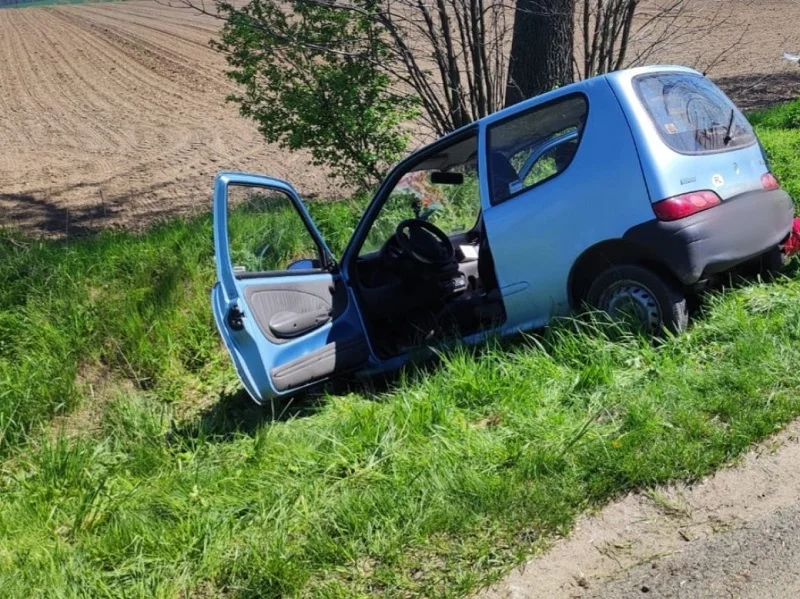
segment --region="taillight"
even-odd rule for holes
[[[698,191],[677,196],[663,200],[653,204],[653,208],[658,219],[664,221],[671,221],[681,219],[720,204],[721,200],[717,194],[711,191]]]
[[[771,173],[769,172],[761,176],[762,187],[766,190],[772,191],[780,189],[780,184],[776,177]]]

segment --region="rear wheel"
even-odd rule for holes
[[[686,298],[678,287],[650,270],[636,265],[621,265],[612,267],[600,274],[591,285],[587,294],[587,302],[590,306],[606,313],[614,320],[631,323],[637,328],[651,335],[657,335],[666,330],[676,333],[682,332],[688,326],[688,310]]]

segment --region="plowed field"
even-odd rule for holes
[[[76,233],[88,228],[118,224],[129,226],[209,206],[212,177],[220,169],[246,169],[293,179],[307,192],[322,191],[326,182],[317,169],[311,172],[303,155],[290,154],[266,145],[252,122],[239,117],[236,107],[224,101],[233,88],[224,75],[224,59],[207,45],[220,26],[217,20],[149,2],[0,10],[0,223],[59,233]]]
[[[251,121],[239,117],[236,107],[224,101],[233,88],[225,76],[225,60],[207,45],[220,26],[218,20],[147,0],[0,11],[0,223],[57,234],[71,234],[113,225],[139,226],[166,215],[174,215],[208,207],[213,174],[224,168],[263,172],[292,180],[304,193],[332,195],[334,188],[319,168],[311,168],[306,156],[266,145]],[[717,68],[723,84],[745,108],[787,98],[800,93],[800,68],[779,61],[782,50],[800,52],[800,3],[795,0],[731,0],[742,8],[735,13],[751,27],[741,41],[721,37],[683,45],[676,56],[660,54],[658,61],[692,63],[695,54],[735,46],[741,50]],[[714,6],[717,0],[695,0]]]

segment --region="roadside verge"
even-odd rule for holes
[[[530,561],[478,596],[482,599],[527,599],[536,597],[731,596],[795,596],[800,587],[800,563],[796,560],[800,537],[796,534],[800,510],[800,421],[795,421],[779,434],[758,445],[736,464],[722,470],[694,485],[672,485],[647,492],[630,494],[594,514],[580,518],[572,534],[555,544],[550,551]]]

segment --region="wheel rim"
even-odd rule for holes
[[[632,319],[634,323],[649,333],[658,333],[662,324],[661,311],[652,291],[644,285],[638,282],[630,280],[623,280],[615,283],[606,289],[599,299],[599,307],[615,320],[628,321]]]

